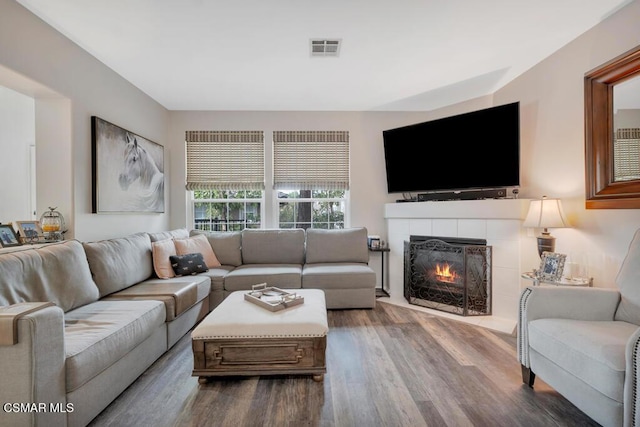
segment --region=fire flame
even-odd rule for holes
[[[457,281],[458,277],[457,273],[451,269],[451,266],[447,263],[443,264],[445,265],[436,264],[436,269],[435,274],[439,280],[452,283]]]

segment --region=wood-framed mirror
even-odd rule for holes
[[[627,209],[640,208],[640,46],[631,50],[585,74],[585,135],[586,209]]]

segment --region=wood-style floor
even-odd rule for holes
[[[328,314],[330,328],[327,349],[327,374],[320,384],[308,377],[283,376],[216,379],[202,386],[191,374],[193,363],[189,334],[183,338],[92,422],[92,426],[433,426],[597,426],[589,418],[538,378],[533,390],[522,384],[520,366],[516,358],[515,337],[489,331],[482,328],[385,303],[379,302],[374,310],[330,310]]]

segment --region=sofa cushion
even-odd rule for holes
[[[100,298],[147,279],[151,277],[153,270],[151,247],[151,242],[147,233],[138,233],[131,236],[100,241],[83,243],[93,278],[100,291]]]
[[[265,283],[269,286],[274,286],[282,288],[301,288],[301,280],[302,266],[295,264],[254,264],[252,265],[243,265],[230,272],[225,276],[224,285],[226,291],[246,290],[250,290],[253,285]]]
[[[176,276],[171,264],[170,256],[176,255],[176,248],[173,240],[169,239],[165,240],[152,242],[152,256],[154,270],[159,279],[168,279]]]
[[[210,269],[206,272],[200,274],[199,277],[204,276],[211,278],[212,288],[215,284],[219,285],[216,287],[223,288],[224,279],[229,273],[235,269],[233,266],[223,265],[222,266]]]
[[[619,402],[623,402],[623,394],[625,371],[625,347],[630,336],[638,329],[637,325],[620,321],[590,321],[566,319],[538,319],[530,322],[528,329],[530,347],[538,353],[608,397]]]
[[[304,256],[305,233],[303,229],[273,229],[269,230],[255,229],[246,229],[242,231],[242,259],[244,264],[304,264]]]
[[[40,248],[8,253],[0,255],[0,305],[8,305],[24,302],[53,302],[65,312],[98,300],[99,292],[91,274],[81,242],[70,240],[62,243],[47,245]]]
[[[615,320],[619,320],[629,322],[640,326],[640,286],[637,285],[640,283],[640,230],[637,230],[631,242],[626,256],[623,262],[616,278],[616,283],[621,295],[621,300],[615,315]]]
[[[367,240],[367,229],[362,227],[360,228],[355,228],[328,230],[318,229],[308,229],[306,232],[306,263],[339,263],[343,262],[360,263],[367,263],[369,259]]]
[[[375,288],[376,282],[376,277],[375,273],[367,264],[357,263],[324,263],[320,264],[307,264],[303,267],[302,278],[302,288],[329,289],[352,289]]]
[[[159,301],[147,300],[145,301],[98,301],[73,310],[65,314],[66,389],[67,393],[77,389],[112,365],[154,333],[165,321],[165,312],[164,305]]]
[[[197,277],[201,277],[205,276],[210,278],[210,287],[209,306],[210,310],[216,307],[224,298],[224,279],[230,271],[234,270],[234,266],[222,266],[211,269],[204,273],[202,273]]]
[[[204,235],[198,235],[183,239],[174,239],[177,255],[183,255],[197,253],[203,254],[202,255],[207,267],[212,268],[217,267],[221,265],[207,239]]]
[[[191,230],[190,234],[191,236],[200,235],[205,235],[209,242],[221,265],[238,266],[242,264],[242,257],[241,248],[242,236],[241,232],[210,232],[198,230]]]
[[[156,242],[166,240],[185,238],[189,237],[189,231],[185,228],[177,229],[168,231],[152,233],[148,233],[151,242]]]
[[[118,292],[109,295],[103,300],[154,300],[161,301],[165,304],[166,312],[166,322],[172,321],[197,303],[208,297],[211,285],[209,277],[200,275],[196,276],[175,277],[167,280],[161,279],[150,279]]]

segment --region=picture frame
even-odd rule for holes
[[[91,119],[92,139],[92,213],[165,213],[164,168],[164,147],[152,141],[93,115]]]
[[[541,258],[540,268],[538,272],[538,276],[541,280],[552,281],[559,281],[562,276],[566,259],[566,254],[563,254],[544,251]]]
[[[43,234],[40,224],[38,220],[30,220],[26,221],[18,221],[16,222],[19,233],[24,242],[34,242],[38,241]]]
[[[9,248],[7,247],[21,246],[21,243],[12,226],[8,224],[0,224],[0,247]]]

